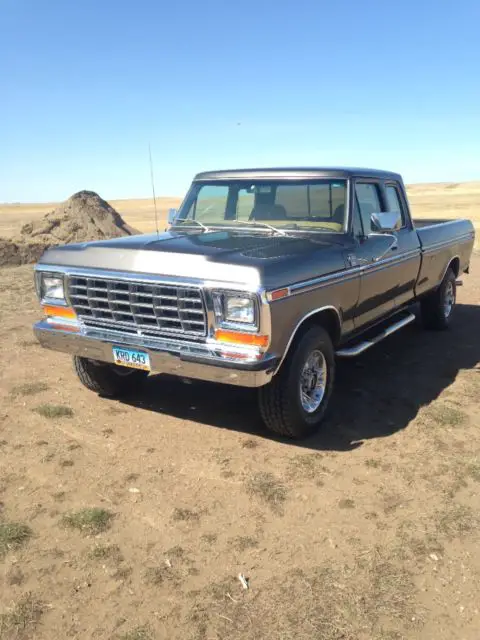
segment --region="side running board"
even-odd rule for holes
[[[336,356],[344,358],[350,358],[358,356],[373,346],[415,320],[415,316],[412,312],[403,317],[399,320],[389,326],[376,336],[349,347],[342,348],[336,351]]]

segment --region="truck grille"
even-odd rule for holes
[[[69,276],[68,293],[72,305],[80,319],[88,326],[118,328],[130,333],[145,335],[183,334],[191,336],[206,336],[206,314],[201,289],[165,284],[149,284],[108,279],[76,276]]]

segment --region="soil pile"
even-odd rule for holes
[[[48,248],[55,245],[106,239],[128,235],[133,235],[139,232],[127,225],[118,212],[97,194],[90,191],[79,191],[53,211],[45,215],[42,219],[25,224],[17,237],[10,239],[0,238],[0,266],[9,265],[18,265],[37,261],[44,251]]]

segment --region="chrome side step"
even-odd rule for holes
[[[378,335],[368,340],[359,343],[353,346],[342,348],[336,351],[336,356],[344,358],[350,358],[358,356],[379,342],[401,329],[415,320],[415,315],[412,313],[409,314],[391,325],[385,329]]]

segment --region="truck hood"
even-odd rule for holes
[[[187,277],[200,281],[222,282],[251,287],[263,286],[269,289],[290,284],[345,269],[344,250],[350,243],[346,237],[334,234],[312,234],[308,236],[289,235],[285,236],[223,230],[207,232],[167,232],[159,235],[155,234],[133,236],[107,240],[53,247],[44,253],[38,263],[76,268],[89,268],[165,276]]]

